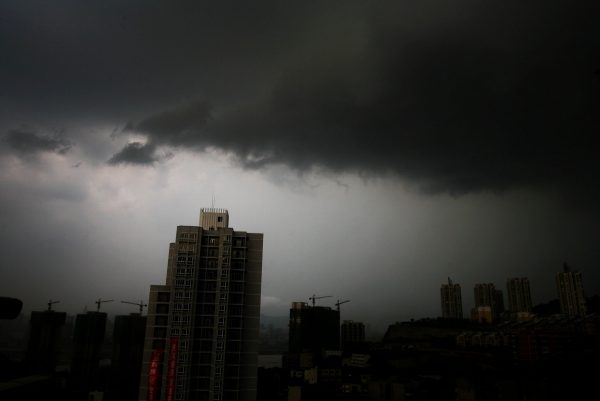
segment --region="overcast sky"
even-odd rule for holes
[[[535,303],[556,297],[554,277],[564,261],[583,272],[586,294],[600,293],[600,167],[596,137],[600,129],[600,14],[595,1],[305,1],[292,2],[16,1],[0,2],[0,295],[22,298],[26,311],[44,308],[48,299],[61,299],[60,309],[73,313],[94,307],[94,299],[146,300],[150,284],[164,283],[167,249],[178,225],[196,225],[200,208],[212,205],[229,209],[231,225],[237,229],[264,233],[263,314],[286,315],[291,301],[306,301],[313,293],[333,296],[321,303],[332,306],[337,298],[352,300],[343,306],[342,317],[362,320],[378,328],[398,320],[440,315],[439,287],[449,276],[462,285],[465,311],[472,307],[474,283],[493,282],[504,291],[507,276],[529,276]],[[130,309],[117,303],[103,306],[108,313],[123,313]]]

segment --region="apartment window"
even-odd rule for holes
[[[182,328],[181,331],[181,335],[184,336],[188,336],[189,334],[189,328]]]
[[[218,377],[219,376],[223,374],[223,368],[219,366],[215,368],[215,373]]]
[[[170,293],[168,292],[159,292],[157,296],[157,301],[160,302],[169,302],[170,297]]]
[[[219,305],[219,312],[223,312],[222,313],[226,312],[226,305]]]
[[[191,304],[187,303],[175,303],[174,308],[177,311],[189,311],[191,308]]]
[[[218,329],[217,334],[218,337],[220,338],[224,337],[225,331],[224,329]]]
[[[178,324],[178,323],[185,324],[189,324],[191,320],[190,315],[173,315],[173,323]]]
[[[185,375],[186,371],[185,367],[183,366],[178,366],[177,369],[177,375]]]
[[[173,327],[175,328],[171,328],[171,336],[179,336],[180,334],[180,330],[181,329]]]
[[[221,294],[220,295],[220,299],[222,302],[226,302],[227,300],[227,294],[225,293]]]
[[[224,348],[224,342],[222,341],[218,341],[217,344],[217,350],[222,351]]]
[[[225,318],[221,317],[220,319],[219,317],[218,324],[220,326],[224,326],[225,322]]]
[[[157,304],[156,307],[156,313],[159,314],[168,314],[169,310],[169,305],[167,304]]]

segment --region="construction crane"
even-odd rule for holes
[[[312,305],[314,308],[316,299],[319,299],[333,297],[331,296],[318,296],[317,298],[316,294],[313,294],[313,296],[308,298],[310,299],[308,300],[312,300]]]
[[[60,302],[61,301],[57,301],[49,300],[47,304],[48,308],[48,311],[52,311],[52,305]]]
[[[340,310],[340,305],[350,302],[350,300],[348,300],[340,301],[339,298],[335,304],[335,305],[337,308],[338,313]]]
[[[129,304],[138,306],[139,308],[139,312],[142,316],[143,308],[149,306],[146,304],[144,304],[143,300],[139,300],[141,301],[138,303],[126,301],[123,301],[122,299],[121,303]]]
[[[101,311],[100,310],[100,307],[102,303],[112,302],[115,300],[103,300],[100,298],[95,302],[97,305],[97,312]]]

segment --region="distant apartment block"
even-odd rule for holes
[[[459,284],[452,283],[452,279],[448,278],[448,284],[442,284],[440,292],[441,293],[441,297],[442,317],[445,318],[462,319],[463,317],[462,299],[461,294],[461,288]]]
[[[472,312],[472,318],[474,318],[474,313],[477,312],[477,318],[474,320],[485,320],[491,323],[496,320],[497,320],[503,308],[503,302],[502,293],[497,291],[493,283],[483,283],[479,284],[476,284],[474,288],[474,297],[475,305],[474,312]]]
[[[586,304],[583,287],[581,272],[571,270],[569,266],[565,263],[563,266],[563,272],[557,273],[556,278],[557,289],[561,308],[561,313],[571,316],[586,316]]]
[[[293,302],[290,310],[289,329],[289,353],[312,352],[320,352],[326,350],[339,350],[340,342],[340,312],[329,307],[314,306],[310,306],[303,302]]]
[[[507,279],[508,310],[513,313],[531,312],[532,308],[530,285],[528,278],[511,278]]]
[[[342,349],[346,350],[348,348],[361,344],[365,343],[365,325],[361,322],[357,322],[350,320],[344,320],[341,326],[341,343]]]

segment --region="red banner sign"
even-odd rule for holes
[[[167,376],[167,401],[174,401],[174,396],[176,377],[177,360],[178,346],[178,337],[172,337],[170,340],[169,360]]]
[[[158,399],[157,395],[158,391],[159,379],[160,375],[159,373],[162,362],[162,358],[164,350],[162,349],[155,349],[152,353],[150,363],[148,379],[148,386],[147,401],[155,401]]]

